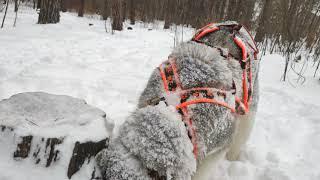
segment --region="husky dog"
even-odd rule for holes
[[[212,24],[201,29],[191,41],[183,43],[174,49],[170,55],[169,60],[154,70],[139,100],[137,109],[127,119],[125,123],[121,126],[117,136],[111,139],[108,147],[99,153],[95,158],[104,178],[109,180],[132,179],[146,180],[153,179],[173,179],[184,180],[193,179],[206,171],[202,166],[208,158],[211,163],[215,163],[226,155],[229,160],[237,160],[241,148],[249,136],[253,123],[258,101],[258,61],[253,57],[256,52],[252,38],[241,32],[243,27],[235,22],[227,22],[222,24]],[[239,41],[235,37],[243,38],[242,44],[246,49],[241,49]]]

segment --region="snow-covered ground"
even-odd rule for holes
[[[166,59],[173,45],[174,31],[155,28],[150,31],[142,24],[135,25],[132,30],[117,32],[113,35],[105,32],[104,22],[95,18],[79,18],[69,13],[62,13],[61,23],[54,25],[38,25],[36,11],[25,8],[20,11],[16,29],[12,27],[14,16],[11,8],[5,24],[5,28],[0,30],[0,100],[17,93],[29,91],[43,91],[55,94],[63,94],[84,99],[90,104],[104,110],[110,118],[114,120],[117,125],[121,124],[125,118],[136,106],[138,97],[145,85],[153,69]],[[307,82],[302,85],[293,86],[279,81],[284,64],[284,59],[278,55],[268,55],[262,58],[260,78],[260,101],[255,126],[247,147],[243,150],[240,161],[232,162],[224,160],[219,167],[212,169],[212,179],[241,180],[320,180],[320,94],[320,82],[307,73]],[[2,159],[0,159],[0,180],[9,180],[28,179],[32,180],[43,179],[57,179],[46,170],[25,170],[21,167],[13,167]],[[193,30],[185,29],[184,37],[189,37]],[[0,13],[1,18],[4,13]],[[93,26],[88,25],[93,22]],[[19,166],[16,162],[15,166]]]

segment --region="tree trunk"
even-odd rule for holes
[[[110,5],[109,0],[104,0],[103,9],[103,13],[102,14],[103,20],[107,20],[110,15]]]
[[[122,18],[121,12],[122,6],[121,8],[122,4],[122,0],[113,0],[111,1],[112,13],[112,30],[117,30],[121,31],[123,29]]]
[[[127,4],[126,0],[122,0],[121,4],[122,2],[121,6],[122,4],[121,11],[122,22],[124,22],[126,18]]]
[[[289,64],[290,60],[290,55],[287,55],[286,58],[286,60],[284,72],[282,77],[282,81],[286,81],[286,78]]]
[[[7,12],[9,4],[9,0],[7,0],[6,3],[6,7],[3,19],[1,27],[2,29],[4,26],[4,24]]]
[[[36,9],[41,9],[41,1],[43,0],[37,0],[37,5]]]
[[[67,12],[67,2],[66,1],[68,0],[61,0],[61,11],[63,12]]]
[[[18,0],[14,0],[14,12],[17,12],[18,10]]]
[[[318,63],[316,69],[314,73],[314,77],[315,77],[318,70],[320,66],[320,60],[319,58]]]
[[[61,0],[41,0],[39,17],[38,19],[38,23],[40,24],[57,23],[60,21],[60,16]]]
[[[170,19],[170,13],[169,15],[170,11],[168,11],[169,8],[170,10],[170,3],[169,5],[170,0],[166,0],[168,1],[165,1],[165,6],[167,10],[167,11],[165,11],[164,20],[164,29],[169,29],[170,27],[170,21],[171,17]]]
[[[135,4],[134,0],[129,0],[129,14],[130,24],[133,25],[135,24]]]
[[[78,15],[79,17],[83,17],[84,13],[84,0],[81,0],[80,2],[80,6],[78,11]]]
[[[164,29],[169,29],[170,28],[170,24],[169,21],[165,20],[164,27]]]
[[[15,3],[18,3],[16,4],[15,5],[15,18],[13,26],[14,28],[16,25],[18,15],[18,11],[21,1],[22,0],[15,0]]]

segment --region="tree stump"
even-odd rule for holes
[[[104,112],[87,104],[85,101],[67,96],[59,95],[55,95],[39,92],[33,92],[29,93],[23,93],[15,95],[7,99],[0,101],[0,151],[1,149],[0,161],[4,162],[9,156],[23,166],[31,162],[37,166],[52,169],[52,173],[64,173],[63,177],[71,179],[74,175],[80,171],[81,177],[86,176],[86,179],[99,179],[100,175],[95,165],[94,156],[101,150],[107,147],[109,137],[112,131],[113,125]],[[65,170],[56,171],[57,167],[61,167]]]

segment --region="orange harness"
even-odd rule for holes
[[[183,118],[183,121],[187,127],[188,135],[193,145],[193,153],[197,159],[198,151],[196,132],[196,129],[194,128],[192,119],[190,115],[190,110],[187,106],[200,103],[209,103],[214,104],[230,109],[231,112],[236,114],[243,115],[249,112],[249,106],[251,102],[252,98],[252,82],[251,59],[248,53],[245,43],[238,37],[234,35],[234,41],[241,50],[242,54],[242,58],[240,61],[241,66],[243,70],[242,77],[242,88],[243,92],[242,99],[236,96],[236,88],[233,82],[234,87],[232,94],[235,98],[235,103],[230,105],[230,104],[226,102],[228,92],[222,89],[218,89],[209,87],[204,87],[187,89],[183,89],[180,80],[174,57],[169,57],[169,59],[159,66],[159,69],[163,83],[164,89],[167,95],[174,92],[178,94],[180,98],[180,104],[176,105],[176,108]],[[198,31],[198,32],[192,40],[201,43],[200,39],[209,33],[212,33],[220,29],[220,27],[213,24],[209,24],[203,28]],[[257,49],[254,49],[256,58]]]

